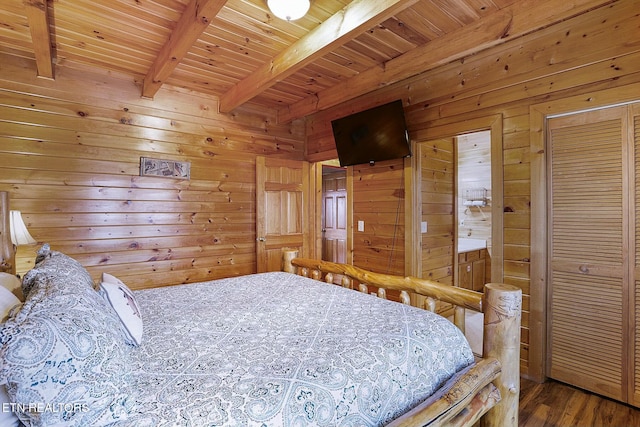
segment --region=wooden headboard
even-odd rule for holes
[[[10,225],[9,194],[5,191],[0,191],[0,220],[0,272],[7,272],[15,274],[15,256],[12,242],[10,236]]]

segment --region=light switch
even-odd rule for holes
[[[363,232],[364,230],[364,222],[363,220],[359,220],[357,224],[357,228],[359,232]]]
[[[427,221],[422,221],[421,224],[421,232],[423,233],[427,233]]]

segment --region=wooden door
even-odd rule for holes
[[[633,142],[634,154],[630,160],[635,173],[635,186],[633,194],[635,198],[633,217],[634,222],[630,226],[630,239],[634,241],[629,253],[631,265],[630,271],[631,279],[630,293],[628,299],[633,337],[629,346],[629,359],[633,366],[631,370],[630,387],[631,391],[629,403],[640,408],[640,103],[636,103],[629,106],[627,125],[629,129],[628,136]]]
[[[630,369],[628,307],[630,287],[629,248],[633,227],[633,151],[626,135],[626,107],[618,107],[550,119],[548,123],[550,193],[549,232],[549,348],[548,375],[553,378],[618,400],[627,401],[627,383]]]
[[[300,256],[308,256],[309,246],[309,210],[308,206],[309,168],[308,162],[266,157],[257,157],[256,162],[256,184],[257,272],[282,271],[282,251],[286,248],[299,250]]]
[[[328,261],[340,263],[346,263],[347,245],[347,203],[346,172],[343,168],[323,175],[322,195],[322,259]]]
[[[455,136],[417,143],[417,167],[420,172],[420,223],[426,225],[426,232],[422,230],[420,242],[420,250],[421,277],[454,286],[454,277],[458,276],[458,259],[455,255],[455,245],[454,241],[455,231],[456,188],[455,181]],[[453,314],[453,305],[438,301],[436,305],[436,311],[445,317]],[[413,296],[415,304],[421,305],[425,302],[421,296]]]
[[[443,283],[453,285],[454,271],[457,267],[457,260],[454,250],[456,195],[455,174],[455,137],[448,137],[418,144],[418,150],[421,185],[421,222],[427,224],[427,231],[422,233],[421,246],[422,277]]]

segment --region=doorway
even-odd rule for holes
[[[460,284],[460,268],[466,272],[468,266],[472,277],[467,281],[473,286],[473,263],[480,260],[480,251],[469,256],[463,251],[471,247],[461,247],[458,237],[461,232],[463,238],[477,238],[490,248],[490,257],[484,246],[485,256],[491,260],[482,268],[477,264],[478,277],[476,283],[501,282],[503,278],[503,172],[502,115],[494,115],[471,120],[438,129],[431,129],[423,134],[420,142],[416,143],[415,155],[412,160],[412,166],[415,172],[414,204],[417,215],[413,215],[412,222],[414,247],[420,248],[417,254],[413,271],[416,276],[455,286]],[[475,180],[472,162],[468,165],[457,166],[458,157],[464,150],[463,143],[475,144],[480,142],[478,152],[483,151],[482,180]],[[470,342],[481,342],[482,332],[482,317],[467,312],[466,332]],[[452,314],[450,306],[440,305],[437,309],[442,315]],[[479,345],[471,348],[480,355],[483,348]],[[460,207],[463,214],[468,207],[468,216],[457,213]],[[465,178],[466,169],[472,170],[470,176]],[[479,229],[486,223],[486,230]]]
[[[491,254],[492,215],[491,208],[492,204],[491,161],[491,133],[487,130],[459,135],[455,138],[456,144],[455,156],[456,160],[457,214],[457,235],[456,256],[458,261],[457,276],[454,281],[459,287],[482,292],[484,284],[491,281]]]
[[[321,240],[322,242],[321,259],[327,261],[339,263],[347,263],[347,232],[348,228],[347,213],[347,188],[346,184],[347,178],[346,169],[344,168],[326,165],[322,165],[322,195],[321,218]]]
[[[483,213],[490,219],[489,235],[486,239],[489,243],[491,260],[485,273],[485,283],[489,278],[493,282],[501,282],[503,278],[503,173],[502,115],[496,115],[471,120],[441,129],[434,129],[424,135],[422,141],[416,143],[415,156],[412,158],[416,187],[413,191],[415,199],[412,203],[416,206],[412,220],[413,237],[414,247],[421,248],[416,255],[415,266],[411,271],[416,276],[455,286],[458,286],[458,231],[466,228],[460,227],[457,210],[460,204],[464,210],[464,193],[458,198],[457,165],[456,153],[458,138],[465,135],[488,137],[488,148],[490,161],[488,183],[482,184],[487,190],[485,206],[481,206]],[[484,204],[483,195],[476,201],[470,193],[469,204]],[[473,190],[477,185],[470,182],[469,189]],[[477,206],[470,208],[477,210]]]

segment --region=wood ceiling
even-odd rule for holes
[[[140,85],[141,96],[152,97],[165,84],[212,95],[220,99],[220,111],[229,112],[244,104],[276,109],[281,123],[301,117],[470,54],[569,17],[577,3],[585,8],[595,1],[512,0],[311,0],[311,9],[304,18],[290,23],[273,17],[264,0],[2,0],[0,7],[0,51],[37,60],[38,75],[55,79],[55,68],[83,64],[132,75]]]

